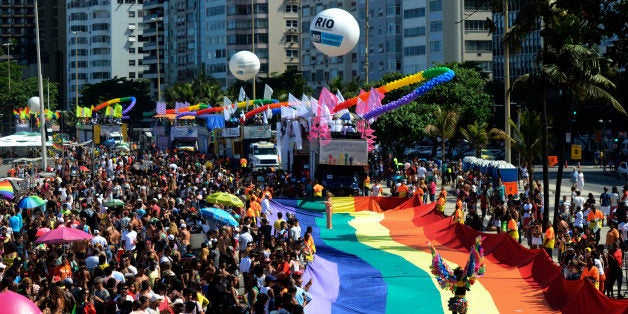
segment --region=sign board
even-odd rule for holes
[[[236,138],[240,137],[240,128],[238,127],[234,127],[236,128],[226,128],[222,129],[222,132],[221,137],[226,138]]]
[[[197,138],[198,136],[197,130],[196,126],[175,126],[171,127],[171,139],[188,138]]]
[[[571,147],[571,159],[574,160],[581,160],[582,156],[582,149],[581,145],[572,144]]]
[[[270,125],[266,124],[268,125],[250,126],[243,126],[243,138],[246,139],[267,139],[271,138],[271,130]]]
[[[368,164],[368,153],[366,140],[330,140],[332,141],[325,145],[320,145],[319,164],[334,165],[341,165],[364,166]]]
[[[165,127],[163,126],[153,126],[152,133],[158,136],[165,136],[166,134]]]

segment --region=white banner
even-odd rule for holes
[[[364,166],[368,164],[368,157],[367,144],[366,140],[332,140],[331,142],[325,145],[320,145],[319,164],[334,165],[341,165]]]
[[[240,128],[238,127],[234,127],[236,128],[228,128],[222,129],[222,135],[220,135],[224,138],[235,138],[240,137]]]
[[[243,138],[246,139],[267,139],[271,137],[271,130],[270,125],[266,124],[268,125],[250,126],[243,126]]]
[[[198,136],[197,130],[196,126],[175,126],[171,127],[171,139],[184,138],[197,138]]]

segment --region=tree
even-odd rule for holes
[[[274,89],[273,98],[282,101],[287,101],[289,92],[299,98],[304,94],[311,94],[312,90],[307,84],[307,82],[300,71],[291,68],[280,74],[273,73],[269,78],[259,78],[256,85],[257,93],[258,93],[257,98],[262,98],[260,91],[263,91],[266,84]],[[230,88],[228,93],[237,96],[240,88],[239,86],[233,86],[236,88]]]
[[[535,160],[541,157],[542,133],[544,131],[541,126],[541,117],[539,113],[532,111],[524,110],[518,112],[519,118],[519,123],[515,123],[511,118],[508,122],[511,127],[512,136],[508,136],[505,131],[496,129],[492,130],[497,138],[510,141],[513,145],[512,147],[519,155],[526,164],[531,181],[533,179],[534,165]]]
[[[445,157],[445,147],[446,141],[450,140],[454,136],[457,125],[459,119],[459,115],[456,111],[452,110],[443,110],[438,106],[433,113],[433,122],[425,127],[425,133],[429,136],[435,139],[435,142],[438,142],[436,138],[440,138],[441,148],[441,165],[445,164],[444,163]]]
[[[444,110],[453,110],[459,113],[460,119],[460,124],[465,125],[470,124],[474,121],[487,122],[491,114],[490,105],[492,101],[490,94],[485,91],[487,82],[478,68],[472,63],[454,64],[445,65],[454,71],[456,75],[452,81],[436,87],[421,97],[397,109],[380,116],[373,125],[378,140],[387,150],[392,151],[397,155],[402,155],[405,148],[412,146],[426,136],[425,127],[434,121],[430,114],[440,107]],[[378,87],[406,76],[397,72],[385,74],[381,80],[377,80],[364,85],[363,90],[369,90],[371,86]],[[381,103],[385,104],[398,99],[409,93],[418,86],[411,85],[387,93]]]
[[[497,131],[497,129],[487,130],[488,124],[489,123],[476,121],[474,123],[466,126],[466,128],[459,128],[459,131],[463,138],[468,142],[471,147],[475,149],[476,157],[481,157],[481,150],[488,146],[490,140],[494,138]]]
[[[178,82],[166,89],[164,94],[166,102],[170,104],[177,102],[187,102],[193,105],[201,103],[214,106],[217,104],[222,104],[223,93],[221,84],[214,78],[204,72],[199,72],[201,73],[190,82]]]
[[[101,103],[112,99],[132,96],[136,98],[136,104],[133,110],[129,112],[130,119],[141,119],[143,112],[155,110],[155,104],[150,97],[150,82],[144,79],[138,80],[130,80],[126,78],[113,77],[115,78],[92,84],[85,84],[81,89],[81,95],[79,106],[85,107],[92,106],[96,106]]]
[[[0,117],[1,125],[0,131],[11,130],[15,120],[12,111],[17,108],[22,108],[28,106],[28,99],[39,95],[38,82],[38,77],[23,78],[23,72],[24,66],[20,65],[16,62],[12,60],[9,65],[8,61],[0,62],[0,112],[3,113]],[[45,100],[44,105],[52,110],[56,110],[58,106],[58,89],[57,84],[44,79],[43,83]],[[8,70],[10,65],[11,75],[11,88],[8,87],[8,79],[9,81]]]
[[[361,82],[357,80],[350,81],[346,83],[342,81],[342,77],[338,76],[329,83],[329,90],[334,94],[338,91],[340,91],[344,98],[347,99],[357,96],[360,88]]]

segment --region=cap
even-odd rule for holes
[[[168,239],[170,240],[174,240],[175,238],[173,234],[169,234],[171,235],[168,235]]]
[[[66,284],[73,285],[73,280],[69,277],[68,277],[63,280],[62,281],[63,284]]]
[[[591,252],[591,248],[590,247],[586,247],[585,250],[588,254],[589,253]]]
[[[173,303],[173,305],[184,304],[184,302],[181,298],[177,298]]]
[[[95,229],[93,233],[95,234],[99,234],[100,233],[99,230],[96,229],[96,231]]]
[[[181,226],[181,228],[185,228],[188,226],[185,224],[181,224],[180,228]]]
[[[268,274],[265,278],[266,281],[275,281],[278,279],[274,276],[269,274],[269,276]]]
[[[104,278],[99,276],[94,279],[94,283],[99,284],[97,283],[102,283],[104,282]]]
[[[4,263],[0,262],[0,269],[5,269],[7,267]]]
[[[158,294],[154,293],[154,295],[153,293],[150,299],[151,302],[159,301],[164,299],[164,297]]]
[[[52,279],[52,283],[56,283],[62,280],[61,279],[59,276],[54,276]]]

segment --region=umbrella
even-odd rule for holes
[[[89,172],[90,170],[85,166],[80,166],[79,169],[80,171],[85,172]]]
[[[236,196],[235,195],[224,192],[216,192],[211,194],[206,198],[206,202],[214,204],[219,204],[236,207],[244,207],[244,204],[241,199],[240,199]]]
[[[44,227],[43,228],[39,228],[36,233],[36,237],[39,237],[49,232],[50,230],[51,232],[51,229]]]
[[[38,308],[36,304],[26,297],[13,291],[7,290],[7,291],[0,293],[0,308],[2,308],[2,313],[11,314],[42,314],[41,310]]]
[[[29,209],[38,207],[43,205],[47,202],[38,196],[32,195],[34,196],[29,196],[23,199],[19,202],[18,207],[24,209]]]
[[[93,238],[93,236],[81,230],[72,228],[64,227],[59,227],[47,233],[40,237],[35,241],[36,243],[57,244],[62,244],[75,242],[85,240],[89,240]]]
[[[9,180],[4,180],[6,181],[0,181],[0,195],[7,199],[13,199],[15,195],[13,186]]]
[[[111,199],[113,200],[105,201],[103,204],[103,206],[108,207],[122,207],[126,204],[121,200],[117,199]]]
[[[235,227],[239,226],[238,221],[229,213],[222,209],[211,207],[201,208],[200,211],[201,217],[218,221],[218,222]]]

